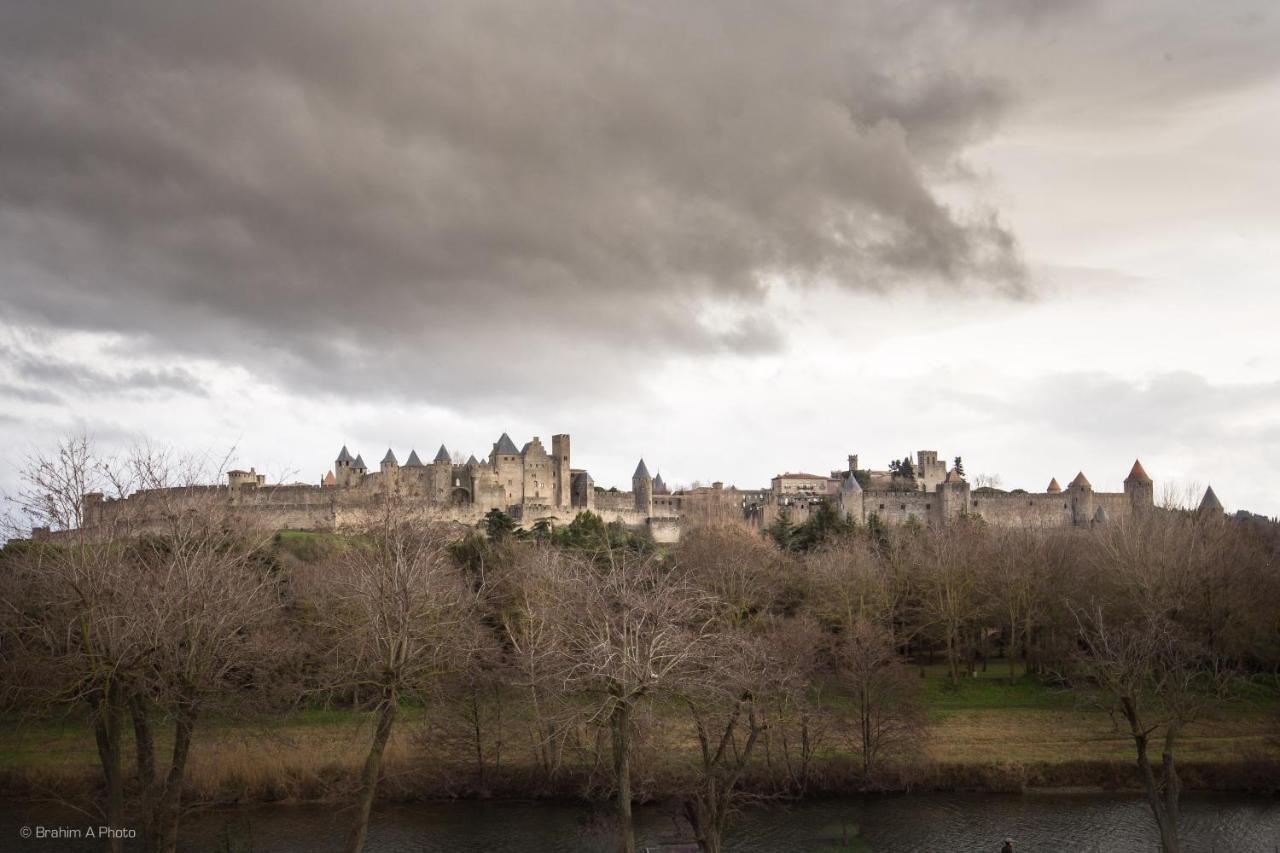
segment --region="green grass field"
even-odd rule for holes
[[[936,767],[1035,765],[1047,766],[1104,762],[1127,768],[1133,760],[1133,744],[1126,731],[1088,696],[1048,686],[1022,675],[1009,685],[1007,665],[993,660],[988,669],[954,687],[948,684],[944,665],[926,666],[920,690],[929,718],[923,759]],[[331,779],[355,769],[368,742],[368,716],[344,710],[314,708],[247,721],[215,718],[204,722],[198,733],[189,774],[194,787],[212,800],[227,797],[227,791],[241,791],[240,798],[299,796],[324,789],[318,782],[309,786],[298,781]],[[1179,761],[1225,762],[1280,761],[1280,690],[1275,679],[1260,679],[1210,717],[1189,726],[1179,748]],[[36,780],[54,787],[60,778],[90,778],[96,771],[96,753],[92,736],[81,712],[46,720],[8,719],[0,727],[0,773],[12,782]],[[403,714],[388,751],[388,768],[413,767],[421,746],[417,741],[431,708],[410,708]],[[671,718],[659,736],[674,756],[692,748],[689,729],[678,705],[657,708],[658,719]],[[826,690],[822,717],[832,730],[852,713],[849,701],[833,690]],[[527,734],[513,729],[505,761],[510,768],[526,760]],[[830,736],[819,751],[819,760],[847,759],[847,745]],[[506,724],[520,727],[521,715],[514,708]]]

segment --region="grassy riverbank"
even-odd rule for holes
[[[891,767],[882,778],[891,787],[1011,791],[1048,787],[1131,787],[1136,783],[1131,741],[1106,713],[1091,707],[1086,695],[1058,690],[1023,676],[1008,685],[1006,668],[992,664],[990,670],[952,690],[941,668],[927,668],[921,687],[930,722],[921,755],[908,766]],[[366,716],[345,711],[314,709],[252,721],[210,720],[197,739],[188,776],[191,802],[258,802],[324,800],[340,795],[352,778],[368,744],[369,724]],[[580,756],[569,761],[550,784],[536,774],[522,720],[509,718],[502,727],[502,749],[488,754],[483,778],[464,745],[441,737],[425,709],[411,710],[390,743],[383,796],[390,801],[449,796],[579,796],[591,781],[590,761]],[[1259,685],[1208,719],[1189,727],[1177,753],[1188,788],[1273,789],[1280,783],[1280,746],[1276,724],[1280,693],[1274,685]],[[81,718],[49,721],[7,720],[0,734],[0,784],[9,795],[73,794],[97,784],[96,756],[92,735]],[[862,785],[840,727],[848,715],[848,700],[830,691],[813,728],[818,734],[808,792],[836,794]],[[659,797],[671,789],[692,757],[692,737],[675,709],[656,712],[660,722],[648,747],[642,791]],[[749,782],[766,789],[776,778],[776,767],[760,755]]]

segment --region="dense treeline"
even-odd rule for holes
[[[1165,508],[1089,529],[994,529],[967,518],[947,528],[856,526],[827,511],[798,528],[780,522],[764,534],[735,525],[689,529],[678,546],[662,547],[586,512],[568,526],[521,531],[499,512],[471,531],[440,527],[391,495],[359,528],[344,535],[295,536],[253,529],[224,504],[184,499],[146,520],[117,517],[113,529],[76,530],[83,493],[196,483],[196,472],[153,452],[106,464],[84,440],[66,442],[55,457],[31,459],[20,501],[31,522],[67,530],[53,543],[11,542],[0,555],[6,702],[12,712],[81,706],[93,731],[102,773],[101,809],[109,826],[141,825],[150,850],[176,849],[187,760],[207,718],[319,704],[373,712],[368,752],[349,794],[356,807],[348,850],[362,849],[389,742],[406,708],[426,709],[421,748],[441,755],[446,745],[473,771],[477,791],[506,763],[520,762],[549,791],[579,768],[587,795],[613,799],[620,850],[632,851],[631,804],[653,769],[646,764],[658,728],[688,733],[673,781],[684,817],[702,850],[714,851],[752,775],[751,794],[803,795],[824,752],[846,753],[868,789],[915,760],[930,737],[915,667],[938,657],[956,689],[991,658],[1003,657],[1011,681],[1021,671],[1096,698],[1133,739],[1135,760],[1165,851],[1178,851],[1178,745],[1185,728],[1257,678],[1280,671],[1280,584],[1273,531],[1218,516]],[[818,718],[825,692],[844,699],[838,732]]]

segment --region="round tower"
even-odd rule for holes
[[[1071,481],[1067,489],[1071,505],[1073,523],[1077,525],[1089,525],[1095,518],[1095,504],[1094,495],[1091,484],[1082,472],[1079,472],[1075,478]]]
[[[342,486],[350,485],[352,478],[352,467],[354,460],[345,444],[336,458],[333,471],[336,484]]]
[[[632,477],[632,483],[635,509],[648,517],[652,515],[653,497],[653,481],[643,459],[641,459]]]
[[[1148,476],[1139,460],[1136,460],[1129,474],[1124,481],[1124,493],[1128,496],[1131,509],[1138,511],[1154,507],[1154,487],[1152,479]]]

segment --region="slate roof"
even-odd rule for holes
[[[381,462],[383,464],[399,464],[392,450],[389,447]]]
[[[661,476],[660,472],[654,477],[653,484],[653,489],[656,494],[665,493],[667,489],[666,485]]]
[[[359,469],[368,469],[361,455],[358,454],[355,459],[352,467]]]
[[[440,462],[450,462],[451,457],[444,444],[442,444],[434,458],[433,462],[439,463]]]
[[[337,457],[337,462],[351,462],[353,459],[346,445],[344,445]]]
[[[466,465],[469,466],[474,465],[478,465],[479,462],[473,453],[467,460]]]
[[[1210,511],[1223,512],[1224,508],[1211,486],[1209,486],[1206,491],[1199,506],[1200,511]]]
[[[405,467],[424,467],[419,457],[416,453],[416,450],[411,450],[410,454],[406,462]]]
[[[519,451],[507,433],[505,431],[495,444],[494,449],[497,454],[502,455],[519,455]]]
[[[1152,483],[1151,479],[1146,473],[1140,461],[1136,460],[1128,476],[1126,477],[1125,482],[1138,482],[1146,484]]]
[[[857,493],[862,491],[862,488],[856,477],[851,474],[843,478],[841,486],[844,491],[851,493]]]
[[[643,459],[641,458],[633,475],[633,480],[638,478],[647,479],[652,479]]]

